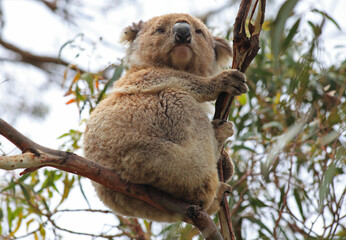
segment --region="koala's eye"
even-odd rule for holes
[[[201,29],[197,29],[195,32],[198,34],[203,34],[202,30]]]
[[[157,29],[156,32],[161,33],[165,33],[165,29],[161,27]]]

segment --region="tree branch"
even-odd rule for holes
[[[34,142],[23,135],[6,122],[0,118],[0,134],[17,146],[24,154],[13,156],[0,156],[0,169],[10,170],[26,168],[21,174],[29,173],[43,167],[50,166],[65,171],[86,177],[113,190],[144,201],[149,204],[162,211],[166,211],[176,216],[178,221],[192,222],[194,226],[198,228],[207,240],[222,240],[223,238],[211,218],[198,206],[192,205],[175,198],[168,194],[150,186],[125,182],[118,176],[116,172],[105,168],[98,164],[75,154],[68,152],[59,151],[42,146]]]
[[[56,64],[67,66],[70,64],[64,61],[64,60],[47,56],[41,56],[33,54],[5,41],[1,37],[0,39],[0,45],[1,45],[5,48],[20,55],[21,57],[21,61],[25,62],[38,67],[41,68],[43,64],[51,63]]]
[[[233,58],[232,69],[237,69],[242,72],[245,73],[249,65],[256,55],[259,49],[259,35],[261,31],[265,13],[266,0],[256,0],[255,8],[257,6],[257,2],[260,1],[258,9],[258,13],[255,20],[255,26],[250,22],[246,25],[246,22],[247,16],[248,16],[252,0],[242,0],[235,22],[234,26],[233,53]],[[216,102],[214,119],[222,119],[227,120],[228,118],[230,108],[234,99],[234,97],[229,94],[223,92],[219,96]],[[247,36],[247,32],[250,32],[250,37]],[[248,30],[246,32],[246,27],[247,26]]]
[[[253,8],[248,25],[246,23],[251,5],[252,0],[242,0],[238,12],[235,22],[233,36],[234,36],[233,43],[233,59],[232,68],[237,69],[244,73],[255,56],[256,56],[259,49],[259,35],[261,31],[265,13],[266,0],[257,0],[256,1]],[[221,229],[224,239],[230,240],[234,240],[235,237],[231,220],[231,216],[229,206],[225,195],[222,208],[219,212],[219,216],[221,225]],[[229,115],[230,108],[235,97],[222,91],[217,99],[215,107],[215,113],[213,119],[220,119],[227,120]],[[251,22],[254,12],[259,5],[254,26]],[[222,164],[222,159],[220,159],[218,165],[219,173],[223,173]],[[250,35],[250,39],[247,35],[247,31]],[[248,31],[245,30],[247,26]],[[258,5],[258,1],[261,3]]]

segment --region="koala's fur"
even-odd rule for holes
[[[92,114],[86,128],[84,140],[84,149],[86,157],[116,171],[123,180],[134,183],[151,185],[189,203],[198,204],[210,214],[218,210],[221,197],[228,186],[218,180],[217,164],[224,141],[233,133],[231,123],[216,120],[211,123],[200,104],[207,101],[215,100],[220,92],[224,91],[237,96],[247,91],[244,75],[236,70],[220,71],[227,65],[231,55],[231,48],[225,40],[212,36],[204,24],[199,20],[186,14],[171,14],[153,18],[145,22],[141,22],[125,29],[122,41],[129,43],[127,58],[129,69],[125,75],[115,83],[113,92],[99,104]],[[145,218],[157,221],[171,222],[181,220],[168,213],[160,211],[141,201],[113,191],[95,183],[95,188],[100,199],[117,214]],[[190,27],[190,39],[183,43],[177,43],[175,32],[172,30],[176,23],[187,23]]]

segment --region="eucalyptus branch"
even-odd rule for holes
[[[52,63],[67,66],[70,64],[60,59],[47,56],[43,56],[35,55],[16,46],[12,44],[5,41],[4,39],[0,38],[0,45],[1,45],[5,48],[20,55],[22,59],[21,58],[22,61],[33,65],[42,68],[41,64]]]
[[[255,7],[258,6],[257,14],[254,25],[250,22],[246,25],[247,16],[248,16],[252,0],[242,0],[235,22],[233,36],[234,34],[233,45],[233,56],[232,69],[237,69],[244,73],[247,69],[251,62],[257,54],[260,48],[259,45],[259,35],[261,31],[264,20],[265,10],[266,4],[266,0],[256,0]],[[219,96],[216,102],[214,119],[222,119],[227,120],[229,113],[230,108],[234,99],[232,95],[222,92]],[[246,34],[249,33],[250,37]],[[256,3],[259,1],[259,4]]]
[[[259,49],[259,35],[261,31],[265,13],[266,0],[256,0],[248,23],[247,22],[252,1],[253,0],[242,0],[238,12],[235,22],[233,36],[234,34],[233,45],[233,59],[232,68],[240,71],[244,73],[255,56],[256,56]],[[227,203],[227,198],[224,197],[222,208],[219,212],[219,216],[221,225],[222,232],[224,239],[234,240],[235,237],[231,220],[231,216],[229,206]],[[231,106],[235,97],[225,92],[221,92],[216,101],[214,119],[220,119],[227,120]],[[223,173],[222,164],[222,158],[219,161],[219,173]],[[257,15],[253,25],[251,21],[257,7]],[[248,33],[251,35],[248,37]]]
[[[42,146],[34,142],[23,135],[6,122],[0,118],[0,134],[17,146],[24,154],[13,156],[0,156],[0,169],[10,170],[26,168],[21,174],[25,174],[36,170],[42,167],[53,167],[68,172],[80,175],[88,178],[113,190],[127,195],[146,202],[151,205],[160,210],[169,212],[179,220],[191,223],[200,230],[204,237],[209,240],[222,240],[223,238],[211,218],[198,206],[192,205],[178,199],[166,193],[147,185],[134,184],[123,181],[116,172],[106,168],[96,163],[75,154],[68,152],[59,151]]]

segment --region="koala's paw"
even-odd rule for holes
[[[210,215],[216,212],[220,209],[220,207],[223,203],[225,194],[229,193],[231,192],[231,188],[228,184],[223,182],[219,182],[219,186],[215,196],[214,200],[207,210],[205,211]]]
[[[222,179],[226,182],[227,181],[233,176],[234,172],[234,165],[227,152],[223,149],[222,149],[220,157],[218,161],[222,161],[222,178],[221,177],[220,169],[218,169],[219,179]],[[219,164],[218,165],[219,167]]]
[[[221,146],[222,145],[223,145],[227,138],[233,135],[234,131],[233,130],[233,126],[232,122],[225,121],[225,120],[216,119],[212,121],[213,129],[214,127],[215,137]]]
[[[233,69],[229,70],[226,70],[222,72],[217,76],[216,77],[219,84],[220,82],[220,92],[226,92],[234,96],[237,96],[245,93],[248,91],[248,87],[246,84],[246,79],[245,74],[244,74],[237,70]]]

